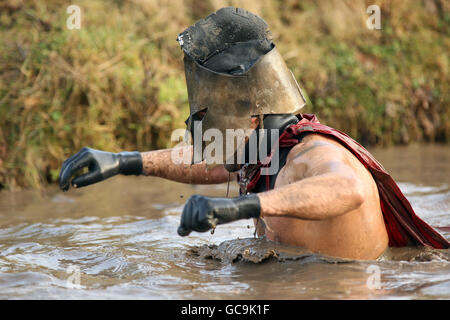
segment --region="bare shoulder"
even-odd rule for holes
[[[297,145],[288,153],[285,167],[295,170],[301,170],[303,173],[303,177],[313,176],[330,172],[346,172],[347,174],[354,170],[354,157],[347,149],[338,142],[321,134],[309,134]]]
[[[286,164],[300,162],[307,159],[318,158],[325,160],[330,159],[341,159],[345,158],[345,153],[346,149],[336,141],[323,135],[319,134],[309,134],[298,144],[292,148],[288,155]]]

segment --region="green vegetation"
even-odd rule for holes
[[[58,172],[63,160],[84,146],[110,151],[131,150],[146,150],[170,146],[170,133],[175,128],[183,127],[188,109],[181,50],[175,40],[178,33],[200,18],[225,5],[243,7],[264,17],[271,27],[275,42],[307,94],[309,102],[304,112],[317,114],[322,122],[346,132],[366,145],[383,144],[401,144],[419,141],[450,141],[450,3],[442,0],[377,1],[250,0],[236,1],[200,0],[117,0],[113,1],[91,0],[68,1],[58,0],[0,0],[0,186],[13,189],[25,186],[38,187],[57,180]],[[382,30],[370,30],[366,27],[367,5],[380,4],[382,15]],[[66,26],[66,7],[71,4],[78,4],[82,11],[81,30],[69,30]]]

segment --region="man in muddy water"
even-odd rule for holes
[[[298,114],[306,102],[293,75],[287,68],[271,39],[267,24],[260,18],[245,10],[229,7],[222,9],[191,26],[177,37],[184,54],[185,73],[191,111],[186,123],[194,145],[156,151],[111,153],[85,148],[64,162],[60,174],[60,188],[68,191],[71,178],[84,167],[89,167],[89,172],[71,179],[72,187],[82,187],[101,181],[118,174],[154,176],[190,184],[218,184],[237,177],[240,185],[241,196],[236,198],[213,198],[195,194],[185,203],[178,231],[179,235],[186,236],[192,231],[205,232],[220,224],[253,217],[258,235],[285,244],[304,247],[326,255],[356,259],[376,259],[390,246],[423,245],[446,249],[450,243],[414,214],[410,204],[384,169],[366,150],[345,134],[319,123],[314,115]],[[245,137],[241,142],[228,132],[245,129]],[[194,160],[188,164],[173,160],[186,153]],[[209,130],[215,130],[215,140],[205,138]],[[217,147],[218,140],[226,142]]]

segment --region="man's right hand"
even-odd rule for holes
[[[85,147],[76,154],[64,161],[59,176],[59,186],[64,191],[69,190],[70,179],[80,170],[87,167],[89,172],[75,178],[71,182],[72,186],[76,188],[93,184],[118,174],[129,175],[141,175],[143,166],[140,152],[125,152],[115,153],[100,151]]]

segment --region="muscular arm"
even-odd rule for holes
[[[347,160],[343,150],[330,143],[318,141],[301,146],[298,150],[292,149],[293,154],[283,169],[288,173],[300,173],[296,181],[267,192],[258,193],[261,205],[261,216],[272,216],[289,217],[308,220],[320,220],[332,218],[346,213],[361,206],[364,200],[360,181],[355,171]]]
[[[192,146],[185,146],[172,149],[167,149],[152,151],[141,153],[143,162],[143,175],[155,176],[183,183],[198,184],[214,184],[226,182],[230,178],[235,177],[232,173],[230,177],[228,171],[221,165],[208,168],[205,162],[194,164],[175,163],[172,159],[173,155],[178,155],[180,159],[187,154],[189,159],[191,159],[192,151]]]
[[[60,188],[64,191],[69,190],[71,184],[74,188],[83,187],[102,181],[119,174],[128,175],[149,175],[156,176],[180,182],[196,184],[212,184],[225,182],[231,177],[223,166],[207,167],[205,163],[190,165],[190,161],[181,161],[178,164],[172,160],[176,159],[185,154],[187,159],[191,159],[192,153],[192,146],[187,146],[170,149],[153,151],[141,153],[137,151],[115,153],[92,149],[87,147],[83,148],[76,154],[64,161],[60,171],[59,182]],[[88,171],[80,176],[74,177],[78,171],[79,172],[84,169]]]

